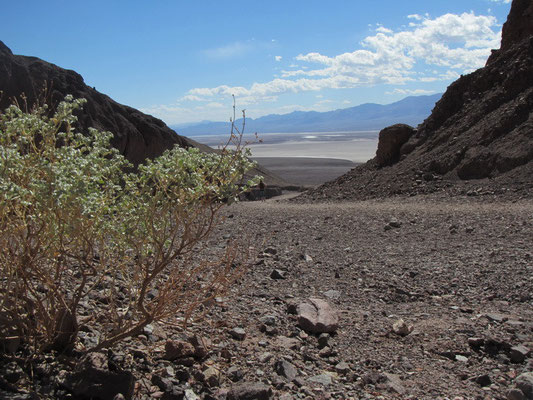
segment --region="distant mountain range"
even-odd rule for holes
[[[273,114],[254,119],[246,118],[246,132],[273,133],[316,132],[354,131],[379,130],[393,124],[404,123],[415,126],[423,122],[430,114],[437,101],[441,98],[442,94],[436,94],[425,96],[411,96],[397,102],[385,105],[367,103],[354,107],[325,112],[311,111],[307,112],[297,111],[283,115]],[[191,136],[225,134],[229,133],[229,122],[204,122],[188,126],[181,124],[170,127],[176,129],[180,135]],[[238,127],[243,121],[237,121]]]

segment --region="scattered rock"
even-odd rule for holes
[[[335,367],[336,372],[337,372],[344,375],[345,374],[346,374],[350,371],[350,367],[349,366],[346,362],[342,361],[343,362],[339,362]]]
[[[330,375],[326,374],[319,374],[308,378],[309,383],[310,382],[319,384],[323,386],[328,386],[332,384],[332,378]]]
[[[172,361],[178,359],[182,359],[189,358],[194,356],[196,352],[195,347],[190,343],[184,341],[174,340],[168,340],[165,345],[165,352],[164,359]]]
[[[280,280],[285,279],[285,272],[281,270],[277,269],[275,269],[271,272],[270,277],[270,278],[276,280]]]
[[[526,400],[526,397],[525,397],[523,392],[519,389],[515,388],[514,389],[510,389],[507,393],[507,400]]]
[[[337,330],[339,322],[337,313],[326,301],[315,298],[310,298],[308,301],[300,304],[297,311],[298,317],[298,323],[301,328],[308,332],[315,333],[331,333]]]
[[[341,296],[341,292],[337,290],[329,290],[325,292],[324,291],[324,296],[331,300],[336,300],[340,298]]]
[[[482,387],[484,387],[488,386],[492,384],[492,381],[489,375],[485,374],[477,376],[473,378],[472,379],[472,380]]]
[[[522,345],[518,345],[511,348],[509,354],[510,360],[514,363],[520,363],[524,362],[530,352],[530,350],[526,347]]]
[[[241,341],[245,339],[246,335],[246,333],[244,329],[240,327],[235,327],[237,328],[234,328],[229,332],[232,337],[237,340]]]
[[[218,369],[213,366],[211,366],[201,372],[201,377],[203,382],[209,387],[215,387],[219,385],[219,381],[220,373]]]
[[[298,374],[298,373],[294,365],[289,362],[284,360],[279,360],[281,361],[276,362],[274,368],[277,374],[286,378],[290,381],[294,380]]]
[[[63,385],[71,391],[75,396],[91,398],[95,400],[104,400],[111,399],[118,394],[122,394],[128,400],[133,397],[135,379],[130,371],[114,371],[112,372],[107,369],[107,356],[101,353],[88,353],[78,364],[75,368],[74,372],[66,376]]]
[[[468,358],[462,355],[455,355],[455,360],[460,362],[464,362],[464,363],[468,362]]]
[[[515,383],[516,387],[522,391],[526,399],[531,400],[529,399],[533,399],[533,372],[527,372],[520,375],[516,378]]]
[[[322,333],[318,338],[318,345],[319,349],[321,349],[328,346],[329,345],[329,341],[331,337],[328,333]]]
[[[413,327],[409,325],[407,325],[403,319],[399,319],[393,323],[392,328],[393,333],[400,336],[405,336],[409,335],[412,331]]]
[[[236,366],[231,366],[227,371],[227,375],[231,381],[236,382],[242,380],[244,376],[244,374],[241,369],[240,369]]]
[[[273,396],[272,388],[264,384],[258,383],[242,383],[231,388],[227,395],[227,400],[268,400]]]

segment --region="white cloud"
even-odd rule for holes
[[[320,101],[321,91],[327,89],[346,89],[384,84],[405,86],[387,93],[408,95],[435,93],[424,89],[413,88],[412,84],[455,80],[462,74],[470,72],[484,65],[491,49],[499,47],[501,28],[494,17],[471,13],[447,14],[434,18],[427,15],[412,14],[407,17],[413,26],[394,31],[382,25],[374,25],[375,33],[367,37],[354,50],[335,55],[326,55],[319,52],[312,52],[298,55],[291,60],[290,70],[283,70],[280,77],[274,77],[269,81],[243,86],[220,85],[215,87],[202,87],[191,89],[180,99],[180,103],[168,106],[155,106],[145,110],[171,123],[204,119],[207,114],[212,119],[225,120],[232,94],[237,97],[239,106],[262,115],[268,112],[276,112],[312,109],[296,105],[280,106],[275,103],[284,93],[315,92],[321,106],[325,107],[328,103]],[[237,42],[229,45],[204,51],[205,56],[219,59],[241,55],[256,48],[260,43]],[[273,56],[276,61],[282,61],[282,56]]]
[[[446,14],[433,19],[428,16],[414,14],[407,17],[416,22],[414,27],[395,32],[383,26],[379,26],[375,35],[367,37],[363,40],[359,49],[334,56],[329,56],[316,52],[298,55],[294,58],[301,64],[301,69],[282,71],[282,76],[263,83],[253,83],[250,87],[221,85],[213,88],[194,88],[186,94],[190,99],[199,98],[214,98],[234,95],[250,104],[259,101],[271,101],[281,94],[308,91],[319,91],[326,88],[333,89],[351,88],[384,84],[405,84],[418,81],[425,82],[452,79],[463,73],[470,72],[484,65],[491,49],[499,47],[500,35],[500,28],[495,18],[491,16],[476,15],[472,12],[460,14]],[[424,74],[416,73],[416,66],[432,66],[439,70]],[[233,47],[227,47],[224,54],[231,53]],[[235,46],[236,51],[241,47]]]
[[[491,2],[498,3],[507,4],[511,3],[511,0],[490,0]]]
[[[393,94],[412,95],[421,95],[432,94],[436,92],[434,91],[422,89],[399,89],[397,88],[392,91],[387,92],[385,93],[389,95]]]

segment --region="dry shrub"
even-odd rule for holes
[[[73,349],[78,337],[80,310],[84,311],[83,324],[95,335],[94,343],[79,350],[93,351],[108,347],[127,337],[139,334],[147,324],[168,319],[187,320],[208,300],[225,291],[241,274],[247,257],[235,244],[228,244],[224,254],[212,261],[198,257],[215,225],[221,223],[219,210],[255,181],[242,185],[242,177],[252,165],[241,143],[241,135],[235,135],[233,129],[229,143],[237,148],[229,152],[226,145],[218,154],[204,154],[195,149],[173,148],[154,160],[149,160],[134,173],[124,173],[132,166],[109,144],[112,134],[91,129],[87,136],[76,132],[74,111],[85,102],[66,97],[51,118],[45,105],[24,113],[16,104],[0,116],[0,335],[4,343],[19,339],[37,351]]]

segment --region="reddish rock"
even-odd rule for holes
[[[171,361],[173,360],[194,357],[196,351],[193,345],[190,343],[182,341],[174,341],[168,340],[165,345],[165,353],[164,358]]]
[[[310,298],[308,301],[300,304],[297,311],[298,317],[298,324],[305,331],[313,333],[331,333],[336,331],[338,327],[339,321],[337,312],[325,301],[317,298]]]

